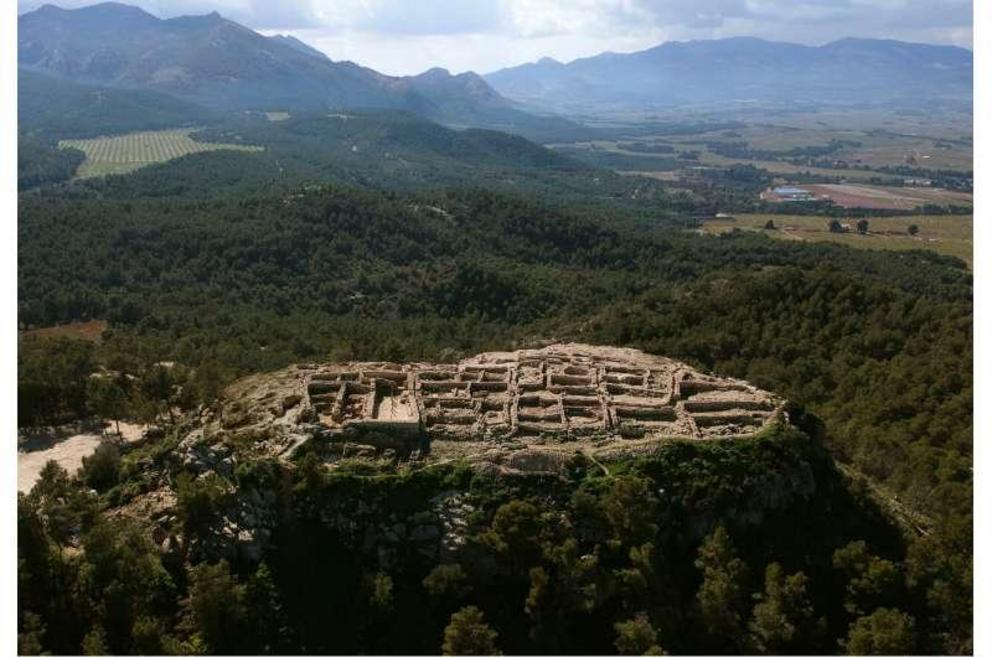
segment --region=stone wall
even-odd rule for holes
[[[317,366],[307,377],[305,391],[320,423],[342,431],[403,436],[414,443],[420,435],[435,440],[502,440],[519,437],[610,435],[651,435],[696,438],[751,435],[774,418],[783,401],[744,382],[708,376],[678,362],[633,350],[572,344],[551,346],[544,349],[483,353],[455,364],[364,362]]]

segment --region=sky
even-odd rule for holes
[[[549,56],[563,62],[608,51],[629,52],[651,47],[666,41],[751,36],[816,46],[843,37],[893,38],[908,41],[972,47],[972,0],[125,0],[163,18],[214,11],[265,34],[291,34],[327,54],[333,60],[350,60],[391,75],[415,74],[437,65],[456,73],[468,70],[485,73]],[[18,0],[19,14],[39,7],[45,0]],[[95,0],[48,0],[66,8],[93,4]]]

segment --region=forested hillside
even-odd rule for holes
[[[853,653],[943,651],[947,621],[927,609],[927,593],[934,581],[926,552],[906,551],[902,537],[874,505],[850,493],[821,445],[794,428],[746,441],[672,444],[651,455],[606,470],[579,455],[569,463],[568,476],[493,478],[450,463],[421,469],[356,463],[327,473],[315,451],[290,468],[270,460],[247,463],[230,476],[210,475],[194,480],[160,447],[142,449],[123,458],[103,455],[88,462],[83,477],[104,492],[97,498],[78,488],[54,465],[19,506],[23,628],[19,646],[23,654],[40,650],[150,653],[416,653],[421,654],[564,653],[830,653],[845,649]],[[271,546],[260,565],[235,559],[184,564],[211,543],[213,522],[238,498],[259,500],[279,510]],[[117,506],[148,484],[149,463],[179,480],[180,533],[162,555],[133,521],[100,515],[102,505]],[[426,546],[442,530],[434,523],[438,513],[462,527],[465,540],[438,553]],[[76,528],[81,527],[83,550],[69,550]],[[120,477],[117,486],[100,477],[101,471]]]
[[[21,190],[71,179],[85,158],[79,150],[60,150],[58,144],[61,139],[94,137],[146,130],[200,125],[218,120],[215,113],[194,104],[151,91],[83,85],[34,72],[18,69],[18,188]]]
[[[308,185],[319,185],[331,181],[378,189],[426,189],[457,185],[536,193],[606,211],[619,203],[657,221],[676,209],[675,201],[659,182],[641,177],[629,177],[585,164],[520,137],[492,130],[470,129],[454,130],[403,112],[367,110],[338,114],[299,114],[280,121],[270,121],[260,114],[226,118],[192,133],[199,141],[258,146],[257,153],[214,152],[198,154],[147,167],[130,176],[108,176],[77,183],[51,195],[128,198],[163,197],[239,197],[292,192]]]
[[[875,608],[895,605],[915,623],[913,646],[932,651],[967,649],[970,604],[970,547],[971,379],[971,276],[959,261],[921,252],[896,254],[855,251],[829,245],[796,245],[756,235],[693,236],[646,224],[642,214],[617,208],[610,214],[481,189],[409,193],[326,186],[250,196],[115,198],[114,189],[149,172],[80,188],[78,198],[38,193],[22,196],[19,226],[19,317],[23,325],[45,325],[89,318],[108,318],[112,327],[101,346],[37,339],[21,340],[20,409],[22,423],[48,422],[88,411],[86,376],[100,365],[141,376],[154,362],[175,361],[206,377],[189,383],[208,402],[219,381],[244,373],[305,360],[440,358],[551,337],[640,347],[753,381],[804,406],[823,420],[815,438],[926,523],[905,548],[888,548],[895,579],[917,596],[858,607],[869,633]],[[565,630],[584,616],[529,617],[543,628],[530,635],[515,620],[487,611],[509,650],[565,650]],[[391,637],[372,631],[349,638],[312,635],[302,644],[317,650],[394,650]],[[814,604],[832,629],[796,646],[799,651],[833,651],[847,630],[834,601]],[[751,562],[782,560],[790,573],[824,557],[795,546]],[[703,640],[679,644],[679,625],[660,632],[659,645],[679,650],[722,649]],[[406,612],[411,573],[394,574],[396,611]],[[276,577],[288,607],[302,604],[287,573]],[[543,550],[553,569],[572,568],[569,555]],[[518,575],[537,562],[522,556],[507,568]],[[187,584],[193,597],[207,571],[203,565]],[[125,650],[130,639],[116,637],[110,645]],[[754,645],[742,633],[734,648]],[[842,547],[836,534],[826,544]],[[692,563],[689,554],[672,563]]]
[[[81,84],[35,72],[18,69],[18,98],[19,132],[30,135],[42,135],[51,139],[92,137],[137,131],[203,124],[217,119],[218,115],[196,104],[153,91],[129,89],[119,89]]]
[[[85,158],[85,154],[77,149],[60,149],[49,140],[22,135],[18,139],[18,189],[22,190],[48,183],[60,182],[71,178]]]

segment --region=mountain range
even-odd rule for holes
[[[741,37],[716,40],[665,43],[656,47],[628,54],[606,53],[565,63],[549,58],[491,73],[484,77],[500,94],[534,108],[557,111],[598,111],[748,103],[779,104],[871,104],[913,107],[938,103],[971,104],[973,52],[961,48],[869,39],[844,39],[816,47]]]
[[[389,76],[352,62],[335,60],[290,35],[265,36],[215,13],[161,19],[137,7],[111,2],[70,10],[47,5],[19,17],[18,56],[21,69],[92,87],[158,92],[214,110],[303,111],[364,108],[405,110],[448,125],[494,128],[545,141],[589,137],[589,130],[556,114],[641,110],[661,108],[755,105],[882,105],[908,107],[965,106],[972,103],[972,52],[961,48],[867,39],[844,39],[817,47],[768,41],[749,37],[670,43],[630,54],[606,53],[565,63],[548,58],[481,76],[471,72],[454,75],[438,67],[414,76]]]
[[[523,134],[578,127],[560,118],[535,116],[519,110],[474,73],[453,75],[437,67],[417,76],[392,77],[348,61],[332,61],[326,55],[291,36],[265,36],[216,14],[160,19],[139,8],[119,3],[109,2],[71,10],[49,5],[19,16],[18,55],[20,68],[83,84],[161,92],[217,110],[313,110],[363,108],[401,109],[443,122],[505,129]]]

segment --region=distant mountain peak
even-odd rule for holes
[[[739,99],[757,99],[772,105],[847,104],[854,101],[882,106],[914,107],[939,103],[957,106],[971,103],[972,52],[960,48],[907,43],[900,41],[850,38],[819,46],[776,42],[748,36],[714,40],[672,41],[641,51],[629,53],[603,53],[555,66],[543,60],[490,73],[485,78],[501,95],[531,107],[545,110],[584,113],[588,111],[734,104]]]
[[[425,79],[446,79],[452,77],[450,72],[448,69],[441,67],[433,67],[414,77]]]
[[[36,11],[45,11],[49,12],[56,11],[63,13],[76,14],[91,14],[109,15],[113,14],[134,16],[139,15],[145,16],[159,20],[158,18],[140,7],[120,2],[112,1],[105,2],[74,8],[66,9],[53,4],[45,4]]]
[[[99,31],[111,27],[126,33],[143,30],[154,26],[162,22],[159,18],[138,7],[118,2],[105,2],[97,4],[69,9],[52,4],[46,4],[33,11],[18,16],[18,25],[36,25],[42,29],[49,29],[57,26],[61,28],[76,26],[87,32]]]
[[[109,2],[73,10],[45,8],[21,15],[18,20],[18,62],[25,69],[88,85],[154,90],[217,110],[283,110],[325,111],[330,108],[403,110],[463,126],[541,126],[558,124],[514,108],[481,77],[472,72],[455,75],[439,67],[411,77],[388,76],[353,63],[332,61],[328,56],[290,35],[264,36],[214,11],[208,14],[160,19],[139,8],[116,2]]]

